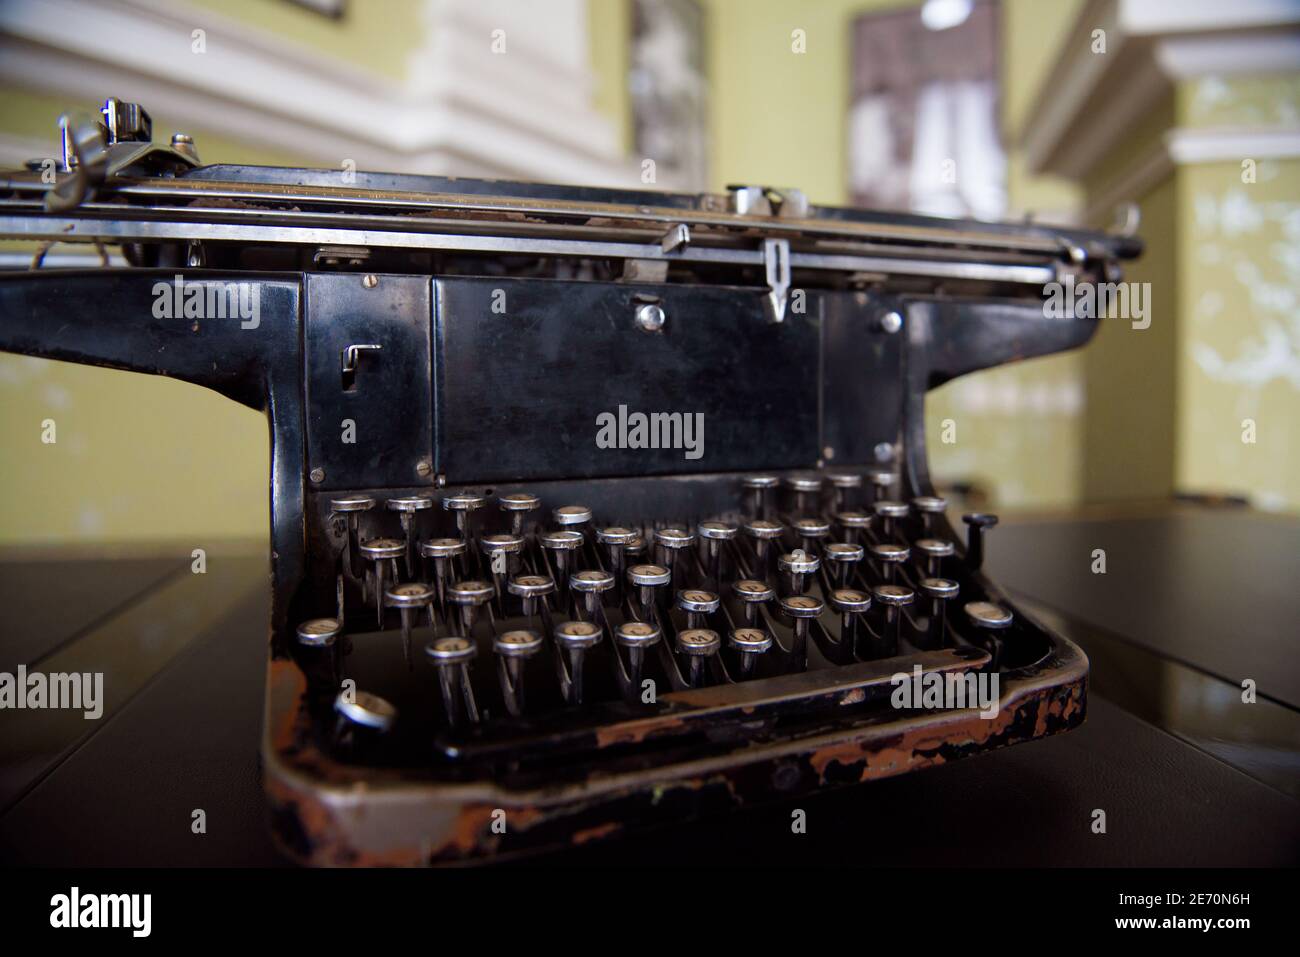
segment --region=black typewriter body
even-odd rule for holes
[[[361,173],[198,165],[192,148],[150,147],[146,122],[128,129],[110,100],[105,118],[65,122],[67,152],[54,187],[33,168],[0,177],[5,236],[121,247],[127,265],[88,270],[36,268],[0,277],[0,349],[163,375],[200,384],[267,413],[271,437],[271,612],[263,765],[275,833],[291,856],[316,864],[437,864],[583,842],[642,825],[910,771],[1070,729],[1084,720],[1088,664],[1081,650],[1021,612],[980,570],[986,514],[950,521],[926,470],[924,394],[960,374],[1084,345],[1097,320],[1044,317],[1042,286],[1065,277],[1112,280],[1137,241],[1102,234],[813,207],[792,191],[748,189],[698,196]],[[896,704],[898,674],[997,678],[995,711]]]

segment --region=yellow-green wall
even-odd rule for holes
[[[1294,427],[1297,383],[1283,375],[1245,382],[1253,358],[1279,348],[1278,329],[1293,328],[1295,308],[1277,306],[1297,289],[1296,255],[1300,168],[1295,161],[1261,162],[1256,184],[1242,186],[1232,163],[1180,168],[1141,198],[1148,252],[1127,278],[1153,282],[1153,328],[1141,333],[1107,322],[1086,352],[1016,364],[955,382],[931,394],[927,414],[933,470],[939,479],[973,479],[989,490],[997,507],[1051,507],[1091,500],[1162,496],[1176,487],[1244,490],[1282,508],[1300,506],[1300,446]],[[210,541],[264,536],[267,516],[267,435],[262,417],[200,389],[166,380],[0,355],[0,431],[7,445],[0,497],[0,543],[159,540]],[[852,20],[856,14],[914,5],[886,0],[707,0],[711,188],[738,181],[799,186],[817,203],[844,202]],[[1136,136],[1087,185],[1028,175],[1016,143],[1059,46],[1085,1],[1002,0],[1003,123],[1009,152],[1008,183],[1011,214],[1069,212],[1125,168],[1147,143]],[[416,49],[423,14],[420,0],[373,0],[340,24],[267,0],[200,0],[199,6],[259,30],[270,30],[377,75],[400,79]],[[1147,127],[1153,137],[1172,124],[1212,126],[1244,121],[1266,124],[1298,113],[1295,77],[1236,80],[1224,89],[1187,84]],[[595,102],[629,143],[631,126],[625,85],[630,14],[622,0],[592,0],[590,28]],[[95,105],[14,88],[0,99],[0,133],[41,139],[54,149],[54,120],[63,110]],[[205,160],[297,164],[333,159],[290,155],[189,127]],[[1246,237],[1195,215],[1207,202],[1260,213],[1264,221]],[[1240,443],[1240,419],[1258,421],[1258,442]],[[41,444],[41,422],[56,420],[58,443]],[[939,442],[940,422],[957,422],[957,443]],[[807,53],[791,52],[791,32],[805,32]],[[154,116],[158,130],[170,132],[183,117]]]
[[[1180,216],[1177,270],[1181,330],[1176,352],[1178,440],[1174,465],[1178,485],[1188,490],[1242,492],[1263,508],[1300,511],[1300,273],[1300,160],[1241,157],[1232,160],[1181,166],[1176,177]],[[1178,125],[1185,129],[1293,127],[1300,116],[1300,74],[1241,77],[1209,77],[1181,84],[1175,93]],[[1248,430],[1253,423],[1254,442],[1242,441]],[[1253,169],[1242,169],[1252,159]]]

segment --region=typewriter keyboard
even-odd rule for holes
[[[359,763],[461,765],[543,756],[550,762],[600,745],[715,732],[727,722],[815,720],[819,710],[880,697],[890,676],[918,665],[928,670],[1007,669],[1031,663],[1048,651],[1041,634],[981,592],[973,578],[993,515],[966,515],[967,545],[959,555],[941,497],[895,498],[898,475],[878,471],[727,478],[733,507],[707,519],[610,520],[580,499],[546,501],[540,493],[463,490],[388,497],[346,494],[321,503],[334,563],[336,611],[297,623],[295,657],[309,677],[311,707],[331,753]]]

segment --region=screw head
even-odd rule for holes
[[[880,327],[882,331],[888,334],[895,334],[902,328],[903,322],[903,318],[899,312],[891,311],[882,316],[880,320]]]
[[[363,278],[362,283],[365,288],[370,289],[376,287],[379,281],[377,276],[373,274],[366,274]]]
[[[416,473],[422,477],[427,477],[432,471],[432,465],[427,459],[423,459],[418,461],[415,468]]]
[[[325,477],[325,471],[321,468],[317,467],[312,469],[309,474],[311,482],[318,484],[324,481]]]
[[[636,313],[636,320],[639,327],[646,332],[657,332],[661,331],[666,320],[666,316],[663,309],[657,304],[651,303],[646,303],[639,306]]]

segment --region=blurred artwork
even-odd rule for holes
[[[999,136],[997,62],[998,4],[993,0],[931,0],[918,9],[857,17],[853,25],[852,88],[848,135],[850,193],[856,205],[953,217],[1000,219],[1006,212],[1006,158]]]
[[[633,14],[629,82],[636,155],[655,161],[657,185],[689,191],[704,190],[707,180],[706,79],[704,61],[703,11],[698,0],[632,0]]]

